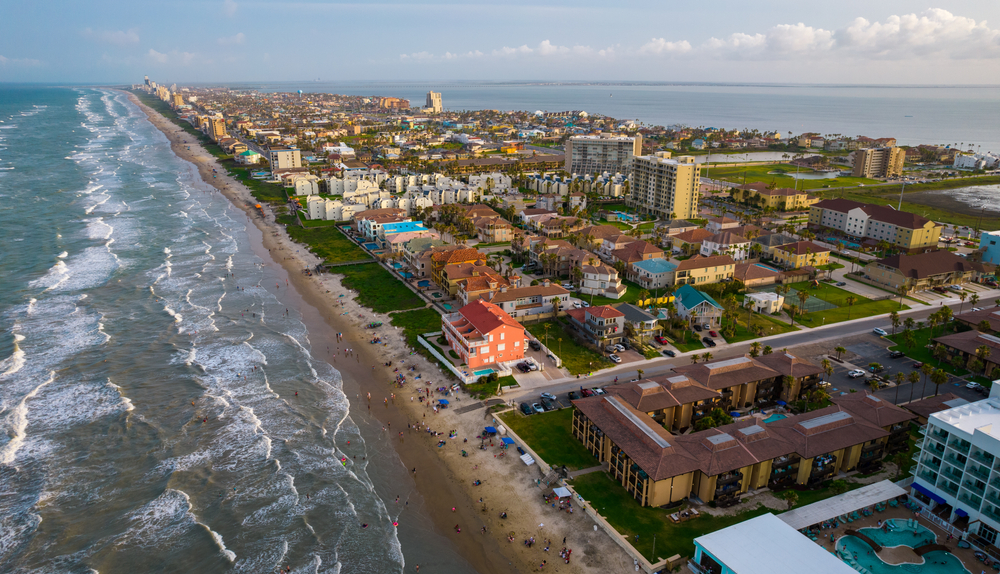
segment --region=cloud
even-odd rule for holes
[[[844,49],[877,57],[891,59],[936,54],[957,59],[992,57],[1000,56],[1000,30],[990,28],[985,21],[977,22],[973,19],[955,15],[943,9],[930,9],[921,13],[889,17],[883,22],[870,22],[863,18],[857,18],[847,27],[836,33],[837,44]]]
[[[168,53],[161,53],[151,48],[147,53],[147,58],[154,63],[163,64],[171,63],[176,64],[187,65],[191,63],[198,57],[197,54],[189,52],[182,52],[177,50],[173,50]]]
[[[153,61],[162,64],[167,62],[168,58],[167,54],[161,53],[151,48],[146,55]]]
[[[535,51],[526,45],[526,44],[516,48],[512,48],[505,46],[497,50],[492,51],[492,56],[509,56],[529,54],[533,53]]]
[[[84,37],[100,42],[105,43],[123,46],[139,43],[140,39],[138,34],[137,29],[133,28],[126,31],[117,30],[107,31],[96,31],[90,28],[85,28],[83,32]]]
[[[28,67],[41,65],[41,61],[36,59],[26,58],[10,58],[0,55],[0,67],[15,66],[21,66]]]
[[[233,17],[237,11],[238,5],[234,0],[224,0],[222,10],[225,15],[229,17]]]
[[[430,60],[434,58],[432,53],[425,51],[415,53],[407,54],[401,54],[400,57],[401,60],[415,60],[419,61],[424,60]]]
[[[691,45],[688,41],[684,40],[676,42],[668,41],[663,38],[654,38],[642,46],[638,49],[638,53],[643,54],[666,54],[685,53],[691,51]]]
[[[241,32],[235,35],[230,37],[226,37],[218,38],[217,43],[220,45],[239,45],[244,43],[245,39],[245,35]]]

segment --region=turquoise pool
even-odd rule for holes
[[[921,558],[923,563],[905,563],[894,565],[885,563],[872,549],[869,545],[856,536],[843,536],[837,542],[837,554],[844,562],[853,567],[859,565],[872,574],[971,574],[957,557],[946,551],[934,551],[926,553]],[[888,521],[896,528],[886,533],[877,528],[865,528],[860,531],[883,547],[899,546],[918,547],[929,542],[934,542],[937,538],[930,530],[918,524],[915,529],[905,526],[905,521],[895,519]]]
[[[787,416],[783,414],[775,413],[764,419],[763,420],[764,423],[769,423],[785,419]]]
[[[474,375],[479,376],[487,376],[493,373],[495,371],[492,369],[483,369],[475,371],[474,370]]]
[[[919,524],[914,528],[907,526],[905,520],[891,519],[886,521],[889,525],[889,532],[877,528],[864,528],[859,531],[883,547],[906,546],[916,548],[928,543],[933,543],[936,539],[936,535],[929,529]]]

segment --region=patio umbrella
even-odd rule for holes
[[[439,399],[438,403],[442,405],[446,405],[450,404],[448,400],[444,399]]]

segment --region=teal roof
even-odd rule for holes
[[[632,263],[632,266],[643,270],[652,274],[656,274],[675,271],[677,265],[664,259],[656,258]]]
[[[251,150],[247,150],[237,155],[244,156],[246,156],[261,155],[256,152]]]
[[[721,310],[722,306],[717,303],[710,295],[697,290],[689,284],[685,284],[675,291],[674,295],[681,303],[685,309],[691,309],[703,302],[705,302]]]

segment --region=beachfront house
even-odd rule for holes
[[[457,312],[442,316],[442,330],[450,348],[459,355],[461,361],[473,371],[499,365],[507,370],[511,364],[524,358],[525,328],[496,305],[480,299],[460,308]]]
[[[696,289],[690,285],[683,285],[675,291],[675,305],[678,316],[694,324],[705,325],[715,328],[720,326],[724,308],[709,295]]]

